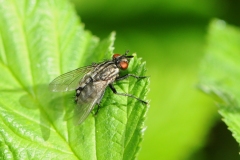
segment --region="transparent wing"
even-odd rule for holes
[[[80,68],[74,70],[61,75],[56,78],[49,84],[49,88],[51,91],[58,92],[68,91],[75,90],[77,87],[79,83],[84,76],[86,74],[91,71],[94,67],[95,66],[88,66]]]
[[[92,91],[88,92],[87,97],[80,96],[78,99],[78,100],[74,115],[74,124],[76,124],[77,125],[82,123],[88,116],[93,109],[95,105],[96,104],[98,103],[99,104],[102,98],[104,93],[107,86],[108,85],[106,81],[99,81],[97,82],[93,82],[92,85],[87,86],[85,86],[90,88],[86,88],[86,90],[90,90]]]

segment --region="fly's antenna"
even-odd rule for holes
[[[131,55],[129,56],[126,55],[129,53],[129,50],[126,50],[125,54],[121,56],[124,56],[126,58],[132,58],[135,57]]]
[[[126,50],[125,53],[125,57],[129,52],[129,50]]]
[[[133,58],[133,56],[128,56],[126,55],[130,52],[129,51],[128,49],[123,56],[127,58]]]

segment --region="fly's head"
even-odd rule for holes
[[[126,51],[126,53],[124,55],[116,54],[113,55],[112,59],[117,67],[122,70],[126,70],[128,67],[129,62],[132,57],[133,59],[133,56],[129,56],[127,55],[129,51]]]

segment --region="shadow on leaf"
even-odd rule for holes
[[[43,139],[47,141],[50,136],[50,128],[52,127],[61,134],[61,127],[62,125],[66,125],[66,121],[70,119],[69,118],[73,111],[74,105],[73,93],[55,93],[48,90],[48,84],[42,84],[44,85],[40,85],[34,86],[35,91],[36,95],[26,94],[20,97],[19,101],[22,107],[26,108],[30,110],[34,109],[35,110],[39,110],[40,116],[39,125],[41,129]],[[64,135],[60,135],[63,136],[64,138]]]

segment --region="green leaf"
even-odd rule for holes
[[[54,0],[37,1],[27,0],[2,0],[0,4],[0,78],[0,155],[1,159],[103,159],[134,159],[139,151],[139,145],[142,140],[144,128],[143,124],[148,107],[133,99],[116,95],[114,95],[108,87],[101,103],[101,109],[96,117],[91,114],[89,116],[83,124],[76,126],[72,124],[71,119],[67,119],[69,112],[75,107],[73,100],[74,92],[64,94],[60,93],[53,93],[48,90],[48,84],[57,76],[66,72],[91,63],[100,61],[104,59],[110,59],[113,52],[113,45],[116,33],[112,33],[108,38],[99,42],[98,38],[94,36],[89,32],[84,29],[72,6],[67,1],[63,0],[54,1]],[[145,100],[149,81],[148,79],[138,80],[130,77],[129,79],[116,83],[115,86],[118,92],[130,93]],[[130,63],[128,71],[137,75],[145,75],[145,64],[135,56]]]
[[[213,20],[210,25],[209,29],[208,40],[208,44],[206,50],[206,54],[204,59],[201,65],[201,73],[200,84],[199,86],[201,90],[209,95],[215,99],[218,103],[219,108],[219,112],[223,117],[225,122],[233,134],[238,143],[240,143],[240,105],[239,107],[240,99],[240,85],[239,81],[240,77],[240,65],[239,61],[240,57],[240,29],[236,27],[229,25],[225,22],[221,20]]]

